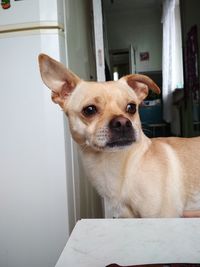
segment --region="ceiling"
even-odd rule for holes
[[[106,11],[124,11],[132,9],[148,8],[152,8],[159,7],[162,5],[162,0],[103,0],[103,7],[105,10]]]

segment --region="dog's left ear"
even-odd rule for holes
[[[125,80],[130,87],[134,90],[140,102],[147,97],[149,90],[150,89],[155,92],[155,93],[160,94],[160,88],[155,84],[153,80],[151,80],[148,76],[139,74],[132,74],[123,77],[120,79],[125,79]]]
[[[78,76],[64,66],[64,65],[50,57],[44,54],[40,54],[38,58],[41,76],[43,81],[46,85],[48,87],[52,90],[52,100],[63,108],[65,102],[77,85],[81,80]]]

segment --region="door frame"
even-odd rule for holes
[[[102,1],[100,0],[92,0],[93,8],[93,15],[94,37],[95,51],[96,65],[97,81],[105,81],[105,70],[104,51],[104,45],[103,26],[102,6]]]

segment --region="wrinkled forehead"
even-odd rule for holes
[[[122,104],[123,102],[132,101],[136,103],[137,105],[138,101],[137,96],[132,88],[129,87],[125,81],[124,81],[118,80],[120,81],[100,82],[88,82],[82,81],[79,83],[74,91],[71,96],[68,105],[68,107],[72,107],[78,109],[91,104],[106,104],[114,101],[118,104]]]

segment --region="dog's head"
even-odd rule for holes
[[[52,91],[52,100],[56,103],[60,105],[63,110],[67,115],[69,119],[69,124],[73,139],[80,145],[89,147],[92,149],[100,151],[104,150],[109,151],[117,150],[123,147],[129,146],[140,141],[142,130],[138,111],[138,107],[141,102],[148,94],[148,87],[157,93],[160,93],[160,89],[149,77],[142,75],[134,74],[123,77],[117,81],[107,82],[88,82],[84,81],[67,69],[60,63],[51,58],[43,54],[39,56],[39,62],[41,75],[44,82]]]

